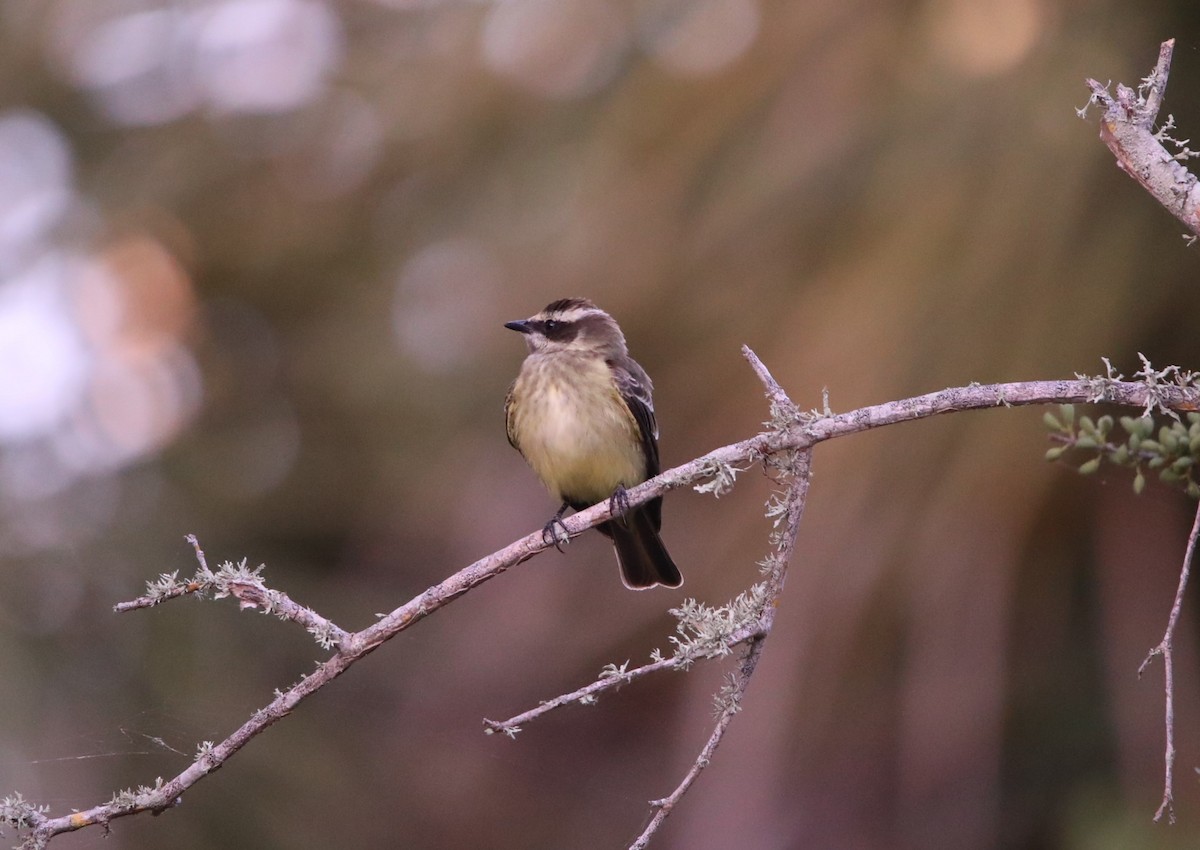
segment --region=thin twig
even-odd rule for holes
[[[1147,129],[1151,129],[1156,121],[1161,108],[1170,71],[1175,40],[1171,38],[1160,45],[1160,52],[1155,68],[1146,82],[1146,91],[1142,118],[1143,124]]]
[[[153,607],[171,599],[204,591],[208,584],[208,578],[214,575],[207,565],[206,557],[195,534],[186,534],[185,539],[193,548],[199,568],[196,574],[191,580],[157,593],[144,595],[133,600],[117,603],[114,607],[114,612],[123,613],[134,610]]]
[[[786,502],[784,530],[776,539],[776,550],[767,579],[768,590],[760,616],[758,632],[751,641],[730,692],[722,694],[722,707],[712,733],[680,783],[668,797],[650,802],[655,811],[644,830],[630,846],[630,850],[644,850],[674,808],[710,763],[735,714],[741,710],[741,702],[763,652],[765,642],[771,631],[789,566],[792,558],[811,478],[811,447],[792,453],[786,473],[790,481]],[[779,412],[795,415],[798,409],[749,346],[743,346],[743,353],[763,383],[773,407]]]
[[[207,564],[206,556],[199,543],[197,536],[193,534],[189,534],[185,536],[185,540],[190,543],[193,547],[195,555],[201,569],[206,572],[210,571]]]
[[[793,415],[797,414],[798,409],[755,352],[747,345],[742,345],[742,353],[759,379],[763,383],[766,395],[772,405],[786,414]]]
[[[574,703],[588,704],[601,694],[653,673],[665,670],[687,669],[697,660],[697,656],[686,654],[670,656],[632,669],[607,674],[576,690],[543,702],[536,707],[502,721],[483,719],[487,734],[502,733],[514,738],[520,730],[522,725],[537,719],[552,711]],[[755,625],[733,631],[728,637],[727,646],[731,648],[754,639],[762,634],[760,625]]]
[[[742,698],[755,670],[772,627],[788,566],[791,560],[811,478],[811,451],[798,452],[792,472],[793,478],[788,497],[787,521],[772,574],[768,579],[771,589],[760,619],[760,631],[752,641],[734,682],[733,692],[725,696],[725,704],[709,738],[681,782],[668,797],[651,802],[655,810],[645,829],[630,846],[630,850],[643,850],[683,796],[691,787],[712,758],[735,714],[740,711]]]
[[[342,645],[349,638],[350,633],[312,609],[295,602],[284,592],[267,587],[259,575],[260,568],[253,570],[247,569],[244,563],[237,565],[226,563],[213,572],[208,566],[205,555],[195,535],[189,534],[184,537],[193,547],[199,567],[193,576],[181,582],[175,573],[162,575],[158,581],[148,583],[148,593],[140,597],[116,604],[113,611],[121,613],[152,607],[179,596],[211,593],[215,598],[233,597],[239,600],[240,607],[256,609],[303,626],[315,637],[323,648]]]
[[[674,657],[660,659],[652,663],[610,675],[606,675],[573,692],[567,693],[541,703],[536,707],[502,721],[497,721],[485,718],[483,721],[487,734],[503,733],[513,739],[521,730],[522,724],[528,723],[551,711],[573,703],[588,704],[600,694],[610,689],[616,688],[659,670],[676,668],[682,665],[681,659]]]
[[[752,641],[736,678],[734,690],[727,698],[727,704],[722,710],[709,738],[681,782],[668,797],[650,802],[655,811],[645,829],[630,846],[629,850],[644,850],[681,798],[691,787],[712,758],[735,714],[740,711],[740,704],[746,688],[761,656],[766,636],[759,636]]]
[[[193,548],[199,567],[195,575],[184,583],[176,583],[177,573],[163,575],[159,579],[171,581],[172,586],[128,601],[118,603],[112,607],[116,613],[123,613],[134,610],[153,607],[171,599],[202,592],[208,588],[214,575],[208,566],[205,554],[195,534],[186,534],[185,539]],[[147,583],[152,588],[154,583]]]
[[[1164,665],[1165,721],[1164,791],[1162,801],[1153,820],[1159,823],[1165,814],[1170,824],[1175,822],[1173,803],[1173,770],[1176,753],[1174,742],[1174,682],[1173,651],[1174,637],[1181,610],[1200,531],[1200,505],[1198,505],[1195,519],[1189,537],[1175,597],[1163,638],[1148,654],[1138,669],[1139,678],[1155,656],[1162,656]]]
[[[157,594],[147,594],[134,599],[116,603],[113,607],[114,613],[125,613],[130,611],[154,607],[167,601],[187,595],[191,595],[201,592],[204,588],[202,584],[194,580],[189,580],[183,583]]]

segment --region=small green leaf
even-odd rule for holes
[[[1059,446],[1057,447],[1053,447],[1047,450],[1045,455],[1045,459],[1052,462],[1060,459],[1067,450],[1067,446]]]
[[[1090,475],[1096,473],[1100,467],[1101,463],[1101,457],[1095,457],[1081,465],[1078,470],[1081,475]]]
[[[1063,425],[1054,415],[1052,412],[1048,411],[1043,414],[1043,423],[1050,431],[1060,431],[1064,430]]]
[[[1140,467],[1139,467],[1136,472],[1133,483],[1133,488],[1136,494],[1141,494],[1145,487],[1146,479]]]

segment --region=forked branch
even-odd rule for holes
[[[1161,804],[1154,817],[1155,822],[1161,821],[1165,816],[1170,824],[1175,822],[1173,791],[1173,771],[1176,752],[1174,742],[1174,669],[1173,660],[1174,638],[1180,615],[1200,532],[1200,505],[1198,505],[1195,519],[1189,537],[1181,569],[1177,590],[1163,638],[1148,654],[1137,671],[1140,678],[1155,656],[1162,656],[1164,668],[1165,718],[1164,790]]]
[[[189,581],[170,574],[150,583],[146,596],[117,607],[129,611],[200,592],[237,597],[244,607],[256,607],[302,625],[333,653],[316,670],[281,692],[221,742],[200,744],[194,763],[173,778],[119,794],[106,803],[52,818],[40,807],[23,802],[2,810],[6,819],[25,833],[29,848],[43,848],[54,836],[92,826],[105,826],[115,819],[143,812],[162,812],[175,805],[186,790],[221,766],[253,738],[292,712],[299,704],[384,643],[476,587],[547,548],[540,529],[462,569],[357,632],[346,629],[263,584],[258,571],[229,563],[214,572],[208,569],[202,551],[195,545],[199,568]],[[818,443],[888,425],[962,410],[1049,403],[1102,402],[1142,409],[1200,410],[1200,383],[1194,374],[1176,372],[1139,374],[1141,380],[1126,381],[1112,374],[1061,381],[1041,381],[959,387],[835,415],[826,412],[800,416],[775,384],[766,383],[773,402],[772,428],[740,442],[730,444],[668,471],[628,491],[629,506],[639,505],[668,491],[691,485],[711,490],[730,485],[737,471],[759,460],[790,476],[788,493],[778,514],[785,525],[777,542],[786,543],[799,521],[807,479],[810,450]],[[714,748],[742,696],[776,606],[765,605],[757,628],[734,637],[752,642],[710,745]],[[568,535],[575,536],[611,517],[608,500],[563,520]],[[765,593],[778,595],[786,568],[786,558],[769,559]],[[671,795],[658,808],[657,817],[669,809],[677,795]]]
[[[1175,139],[1168,134],[1175,126],[1170,115],[1157,131],[1154,127],[1163,101],[1175,43],[1172,39],[1162,43],[1156,66],[1136,89],[1117,83],[1115,96],[1109,92],[1109,86],[1089,78],[1086,82],[1091,92],[1089,104],[1099,104],[1103,109],[1100,137],[1113,153],[1119,167],[1136,180],[1165,208],[1179,219],[1191,232],[1191,241],[1200,235],[1200,184],[1183,163],[1198,154],[1187,147],[1188,141]],[[1079,111],[1082,118],[1088,110],[1086,106]]]

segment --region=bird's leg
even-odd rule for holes
[[[618,485],[617,489],[612,494],[609,501],[610,512],[614,518],[619,518],[623,527],[627,527],[628,523],[625,516],[629,509],[629,501],[626,488],[622,485]]]
[[[545,526],[542,533],[543,541],[546,545],[553,545],[559,552],[563,552],[561,544],[570,542],[569,534],[562,520],[563,515],[570,506],[565,501],[560,508]]]

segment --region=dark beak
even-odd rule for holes
[[[506,323],[504,327],[518,332],[524,334],[528,334],[533,330],[529,320],[520,320]]]

